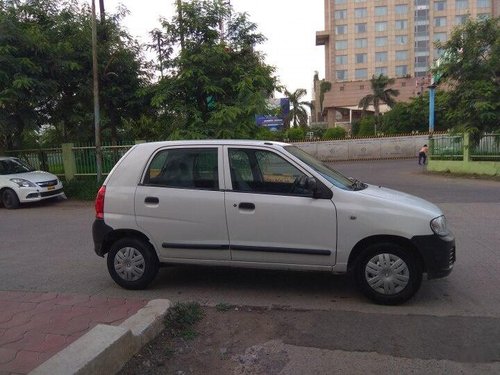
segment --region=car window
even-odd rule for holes
[[[218,150],[215,148],[202,148],[200,149],[169,149],[160,151],[156,154],[148,167],[144,181],[144,185],[149,185],[180,188],[205,189],[214,190],[219,190],[218,171]]]
[[[16,158],[2,160],[0,160],[0,174],[3,175],[11,174],[24,173],[34,171],[34,169],[26,163],[21,160]]]
[[[233,191],[276,194],[312,196],[312,192],[304,188],[305,174],[303,173],[283,158],[275,153],[270,151],[253,149],[242,149],[230,148],[228,152]]]

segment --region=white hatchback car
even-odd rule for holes
[[[8,209],[18,208],[21,203],[37,202],[38,201],[58,197],[65,197],[61,181],[54,175],[48,172],[35,170],[25,162],[15,157],[0,157],[0,200],[4,207]]]
[[[455,239],[448,229],[442,211],[433,204],[411,195],[349,179],[292,145],[274,142],[220,140],[146,143],[134,146],[115,166],[105,181],[96,198],[96,219],[92,228],[96,254],[107,255],[107,264],[111,277],[122,287],[133,289],[145,288],[156,276],[159,266],[163,264],[189,264],[278,269],[322,271],[337,273],[353,272],[363,293],[378,303],[395,304],[406,301],[419,289],[423,272],[430,278],[444,277],[451,272],[455,259]]]

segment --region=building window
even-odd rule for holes
[[[376,6],[375,9],[375,16],[386,16],[387,14],[387,6]]]
[[[395,43],[398,45],[406,45],[408,42],[408,36],[406,35],[396,35],[395,39]]]
[[[355,69],[355,79],[367,79],[368,76],[367,69],[365,68],[361,69]]]
[[[336,79],[340,81],[344,81],[347,80],[348,75],[347,74],[347,70],[336,70]]]
[[[358,3],[363,3],[367,1],[365,0],[356,0],[353,2]]]
[[[429,26],[427,25],[416,25],[415,27],[415,31],[417,34],[417,36],[422,35],[428,35],[429,31]]]
[[[435,17],[434,20],[434,26],[437,27],[442,27],[446,26],[447,17]]]
[[[407,65],[400,65],[395,67],[395,72],[397,77],[403,77],[407,75],[408,73],[408,69]]]
[[[444,49],[439,48],[435,48],[437,49],[434,49],[434,58],[437,58],[435,59],[442,57],[444,53]]]
[[[347,33],[347,25],[338,25],[336,26],[335,27],[335,34],[338,35],[342,35]]]
[[[365,38],[357,38],[359,39],[355,39],[355,47],[358,48],[363,48],[367,47],[367,39]]]
[[[376,67],[375,70],[375,75],[378,76],[382,75],[387,76],[388,76],[388,68],[386,67]]]
[[[347,10],[343,9],[345,10],[336,10],[334,15],[335,19],[346,19],[347,17]]]
[[[457,15],[455,18],[455,25],[460,25],[464,24],[467,20],[469,16],[467,15]]]
[[[437,1],[435,2],[434,3],[434,10],[437,11],[442,11],[446,10],[446,1]]]
[[[362,64],[367,62],[367,54],[365,53],[357,53],[359,54],[355,54],[355,63],[358,64]]]
[[[468,1],[469,0],[455,0],[455,8],[458,9],[468,9],[469,6]]]
[[[335,49],[338,50],[343,50],[347,49],[348,44],[347,41],[348,40],[339,40],[335,42]]]
[[[491,14],[487,13],[478,13],[477,16],[477,18],[483,20],[487,19],[491,17]]]
[[[358,33],[366,33],[367,31],[367,24],[365,23],[359,23],[355,24],[355,32]]]
[[[337,55],[335,58],[335,63],[339,65],[343,65],[348,63],[348,59],[347,55]]]
[[[375,31],[379,32],[383,32],[387,30],[387,22],[383,21],[381,22],[375,22]]]
[[[443,32],[441,33],[434,33],[434,41],[440,42],[443,43],[447,41],[447,34]]]
[[[347,3],[347,0],[335,0],[335,3],[336,5],[345,4]]]
[[[398,15],[406,15],[408,12],[408,5],[404,4],[400,4],[395,6],[395,13]]]
[[[388,37],[384,37],[386,36],[382,37],[376,37],[375,39],[375,43],[376,47],[382,47],[387,45],[388,43]]]
[[[480,8],[489,8],[491,5],[491,0],[477,0],[477,7]]]
[[[355,18],[362,18],[367,17],[368,14],[367,9],[368,8],[356,8],[354,14],[355,14]]]
[[[398,30],[403,30],[407,29],[408,23],[408,21],[406,20],[396,20],[395,23],[395,29]]]
[[[403,61],[408,59],[408,52],[407,50],[404,50],[400,51],[396,51],[395,56],[396,61]]]
[[[384,51],[385,52],[376,52],[375,55],[375,61],[378,62],[386,62],[388,58],[388,53]]]

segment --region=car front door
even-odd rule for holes
[[[313,193],[300,182],[308,175],[284,155],[272,149],[227,146],[224,150],[226,186],[230,187],[226,192],[226,211],[232,260],[238,262],[283,264],[311,266],[331,266],[335,264],[336,246],[336,209],[331,199],[321,199],[313,198]]]
[[[230,260],[224,201],[224,193],[219,184],[222,179],[222,147],[197,147],[190,148],[165,148],[155,153],[146,170],[143,181],[136,190],[135,199],[136,219],[138,226],[151,236],[157,247],[161,259]]]

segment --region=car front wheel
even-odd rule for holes
[[[124,288],[129,289],[137,290],[146,288],[154,279],[158,273],[159,263],[157,256],[150,244],[135,238],[124,238],[115,242],[112,246],[107,256],[107,264],[108,270],[111,276],[116,283]]]
[[[411,298],[418,290],[421,284],[422,278],[422,268],[418,260],[413,253],[397,244],[389,243],[379,243],[368,246],[361,255],[355,271],[358,285],[361,290],[367,297],[380,304],[391,305],[401,304]]]
[[[13,190],[9,189],[5,189],[2,194],[1,197],[2,203],[6,209],[15,209],[19,207],[20,203],[17,195]]]

